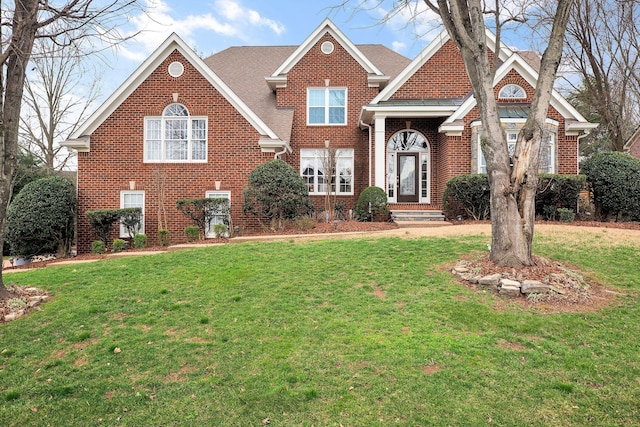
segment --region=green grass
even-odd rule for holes
[[[576,265],[622,294],[613,305],[595,312],[568,314],[543,314],[512,305],[497,310],[493,295],[473,291],[455,282],[444,267],[470,252],[486,250],[487,235],[442,239],[375,239],[238,244],[134,258],[118,259],[11,274],[10,281],[49,289],[53,297],[40,311],[0,327],[0,426],[164,425],[261,426],[267,417],[271,426],[418,426],[481,425],[528,426],[637,425],[640,421],[640,328],[638,247],[598,239],[597,248],[584,244],[569,248],[547,236],[536,239],[536,252]]]

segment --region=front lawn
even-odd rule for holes
[[[408,239],[388,238],[238,244],[57,267],[6,275],[5,281],[49,289],[53,299],[26,317],[0,326],[0,425],[257,426],[421,426],[478,425],[531,426],[638,425],[640,419],[640,359],[638,355],[640,271],[637,264],[640,245],[610,240],[604,235],[590,244],[577,244],[543,236],[536,239],[536,252],[577,266],[619,294],[611,305],[598,311],[550,314],[502,301],[490,294],[474,291],[456,282],[446,268],[468,253],[485,251],[489,236]]]

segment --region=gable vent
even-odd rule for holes
[[[184,72],[184,67],[182,63],[177,61],[173,61],[168,67],[168,74],[175,78],[180,77]]]
[[[321,47],[321,51],[325,54],[331,54],[334,50],[334,44],[330,41],[326,41],[322,43]]]

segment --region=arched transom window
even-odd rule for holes
[[[161,117],[145,117],[145,129],[144,158],[145,162],[205,162],[207,158],[207,118],[190,116],[189,112],[184,105],[177,103],[172,103],[165,108]]]
[[[506,84],[500,91],[498,97],[504,99],[522,99],[526,98],[526,93],[524,89],[520,86],[516,84]]]

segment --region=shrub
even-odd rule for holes
[[[355,212],[356,219],[361,222],[370,221],[384,217],[386,220],[386,215],[388,215],[387,202],[387,196],[384,190],[374,186],[365,188],[360,194],[354,210]]]
[[[560,208],[557,210],[560,218],[561,223],[562,222],[573,222],[575,217],[575,213],[572,209],[564,208]]]
[[[199,230],[201,236],[205,236],[207,232],[207,228],[213,218],[219,216],[223,217],[226,223],[230,223],[230,209],[229,200],[225,198],[197,198],[195,199],[184,199],[176,201],[176,206],[182,213],[193,221]]]
[[[460,216],[477,220],[482,220],[490,218],[490,189],[487,174],[469,174],[456,176],[447,182],[443,198],[445,213],[448,218],[453,218]],[[586,178],[582,175],[540,174],[536,196],[536,214],[540,215],[549,220],[555,220],[559,208],[575,209],[578,203],[580,191],[584,188]]]
[[[158,230],[158,239],[160,246],[165,247],[170,245],[170,231],[166,229],[162,229]]]
[[[223,237],[228,236],[228,232],[229,228],[226,224],[215,224],[213,227],[213,232],[216,238],[221,238]]]
[[[285,162],[279,159],[274,159],[259,166],[252,171],[249,176],[249,185],[243,192],[244,199],[243,210],[245,214],[254,214],[257,218],[269,221],[272,229],[282,229],[285,220],[291,220],[312,212],[313,208],[308,192],[308,188],[303,179],[295,169]]]
[[[540,174],[536,196],[536,215],[542,215],[549,220],[555,220],[559,208],[569,209],[574,211],[578,205],[580,192],[585,188],[586,177],[581,175]]]
[[[98,210],[88,211],[85,214],[88,219],[94,233],[99,239],[103,241],[106,247],[108,244],[113,226],[114,223],[120,219],[120,214],[119,209],[102,209]]]
[[[146,234],[139,233],[134,235],[134,247],[137,249],[142,249],[146,248],[147,242],[147,238]]]
[[[104,254],[106,251],[106,247],[105,243],[101,240],[96,240],[92,242],[91,249],[91,253],[94,254]]]
[[[586,176],[587,182],[592,192],[596,218],[604,221],[610,216],[614,216],[617,220],[624,216],[628,216],[633,219],[640,219],[640,160],[628,154],[616,152],[597,153],[582,163],[581,170]]]
[[[126,231],[131,239],[133,239],[137,232],[140,231],[142,218],[142,209],[138,207],[134,208],[123,208],[119,210],[120,214],[120,221]]]
[[[112,252],[117,253],[117,252],[121,252],[126,249],[127,243],[122,239],[116,238],[118,239],[114,239],[112,246]]]
[[[197,226],[192,226],[194,225],[190,226],[187,226],[184,230],[186,238],[188,242],[193,242],[197,240],[199,240],[201,234],[200,232],[200,228]]]
[[[15,198],[8,209],[5,228],[5,236],[13,254],[20,255],[26,258],[42,254],[56,253],[60,256],[65,256],[69,254],[73,240],[75,226],[74,222],[77,205],[76,192],[71,181],[62,177],[54,176],[37,180],[27,184]]]
[[[443,197],[445,213],[447,217],[452,218],[459,216],[470,218],[477,220],[483,220],[490,217],[490,189],[487,174],[468,174],[456,176],[447,182]]]

